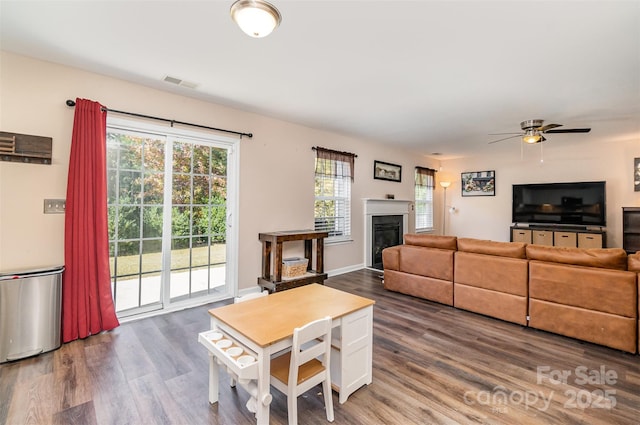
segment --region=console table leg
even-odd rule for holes
[[[324,254],[324,240],[322,239],[317,239],[316,244],[316,272],[319,273],[324,273],[324,266],[323,262]]]
[[[268,241],[264,241],[262,245],[262,278],[266,280],[270,280],[271,276],[270,277],[271,272],[270,267],[271,269],[271,249],[272,243]]]
[[[273,277],[275,282],[280,282],[282,279],[282,265],[283,245],[281,242],[276,243],[274,263],[274,275]]]

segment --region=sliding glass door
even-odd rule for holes
[[[236,189],[237,140],[207,137],[200,134],[109,120],[107,138],[110,254],[113,295],[118,315],[122,317],[154,310],[204,302],[233,294],[235,286],[236,265],[228,263],[228,258],[235,259],[236,236],[235,227],[230,218],[234,216]]]

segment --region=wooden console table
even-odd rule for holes
[[[276,292],[312,283],[324,284],[327,275],[324,271],[323,257],[324,253],[324,238],[328,237],[328,232],[322,231],[302,230],[304,231],[287,231],[264,233],[259,233],[259,239],[262,243],[262,273],[258,280],[258,285],[270,292]],[[308,260],[307,272],[303,276],[291,278],[282,278],[283,242],[304,241],[304,255]],[[312,245],[314,240],[316,241],[316,263],[315,268],[312,267],[313,255]],[[271,263],[273,259],[273,275],[271,271]]]

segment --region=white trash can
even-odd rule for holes
[[[0,272],[0,363],[32,356],[59,348],[61,344],[61,313],[62,279],[63,265],[58,267],[8,272]]]

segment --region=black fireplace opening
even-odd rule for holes
[[[385,215],[381,216],[372,216],[372,268],[383,270],[382,256],[382,252],[385,248],[402,244],[403,226],[403,215]]]

